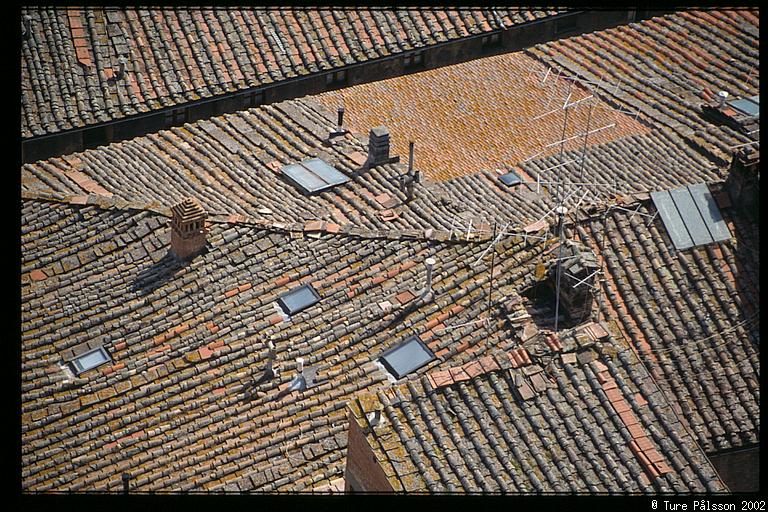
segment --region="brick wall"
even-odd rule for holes
[[[347,457],[345,475],[345,492],[393,492],[393,489],[377,460],[352,410],[348,408],[348,417],[349,427],[347,449]]]

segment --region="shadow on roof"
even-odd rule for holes
[[[132,291],[145,295],[152,293],[173,277],[179,269],[183,267],[184,263],[176,258],[169,250],[161,259],[149,267],[140,272],[137,278],[133,283],[131,287]]]

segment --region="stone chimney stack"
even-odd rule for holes
[[[206,244],[207,230],[205,223],[207,214],[194,198],[186,198],[180,203],[172,207],[171,236],[171,248],[176,257],[182,260],[189,260],[204,249]]]
[[[759,151],[749,147],[745,147],[734,152],[730,169],[725,184],[725,188],[733,205],[749,215],[759,222]]]
[[[583,321],[589,318],[594,300],[594,293],[597,283],[597,278],[595,273],[599,268],[597,258],[593,252],[584,246],[570,241],[566,241],[562,251],[562,269],[560,285],[560,304],[567,316],[573,321]],[[556,289],[556,272],[552,272],[547,283],[554,293]]]
[[[368,158],[365,165],[369,168],[379,165],[397,162],[399,162],[399,156],[390,157],[390,135],[388,129],[384,126],[378,126],[370,130],[369,137],[369,141]]]

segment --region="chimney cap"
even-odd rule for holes
[[[182,221],[189,221],[202,219],[206,217],[206,212],[195,199],[191,197],[187,197],[182,201],[172,207],[172,213]]]
[[[726,91],[722,90],[717,93],[717,94],[719,97],[724,99],[728,97],[729,95],[730,94]]]
[[[378,126],[376,127],[370,129],[372,130],[370,130],[372,134],[378,137],[385,137],[389,135],[389,131],[387,127],[385,126]]]
[[[432,257],[430,257],[425,260],[425,264],[429,267],[431,267],[435,265],[436,263],[436,259]]]

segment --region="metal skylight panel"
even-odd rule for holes
[[[701,215],[706,226],[715,242],[723,241],[731,238],[731,233],[717,205],[708,188],[704,183],[693,185],[687,187]]]
[[[348,177],[319,158],[314,158],[296,164],[292,164],[282,168],[282,173],[286,176],[304,191],[309,194],[321,191],[346,182],[348,181]]]
[[[102,347],[97,347],[97,348],[89,351],[77,357],[70,362],[78,375],[89,370],[111,361],[110,357]]]
[[[760,106],[759,105],[759,96],[756,102],[754,98],[744,98],[736,100],[730,101],[729,104],[734,108],[747,115],[752,116],[759,117]]]
[[[694,246],[693,241],[685,226],[684,222],[673,201],[668,191],[652,192],[651,197],[658,211],[664,225],[676,249],[681,250],[687,249]]]
[[[417,370],[436,358],[429,348],[424,345],[418,337],[414,336],[402,343],[384,353],[380,358],[382,363],[392,375],[399,379]]]
[[[499,177],[500,181],[507,186],[510,187],[520,184],[522,181],[519,175],[512,171],[511,171]]]
[[[695,204],[687,187],[671,190],[670,195],[676,206],[695,245],[705,245],[713,242],[713,240],[706,227],[699,211]]]
[[[311,285],[304,285],[293,289],[282,295],[278,299],[278,303],[283,310],[288,315],[293,315],[319,302],[321,298]]]
[[[676,249],[683,250],[696,246],[704,245],[729,239],[731,234],[706,184],[700,183],[671,190],[651,193],[651,197],[658,211],[664,225]]]

